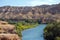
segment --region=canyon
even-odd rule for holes
[[[60,4],[54,4],[52,5],[45,5],[35,6],[31,7],[33,6],[26,6],[24,7],[20,6],[22,7],[14,6],[4,6],[0,7],[0,19],[4,20],[5,19],[11,20],[9,19],[13,20],[17,20],[28,19],[42,19],[42,21],[46,19],[47,20],[57,20],[59,23],[60,19]]]

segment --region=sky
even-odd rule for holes
[[[60,0],[0,0],[0,6],[8,6],[6,5],[11,6],[34,6],[46,4],[50,5],[55,4],[56,4],[60,3]]]

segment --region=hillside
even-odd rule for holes
[[[32,6],[28,7],[28,6],[23,7],[11,6],[6,6],[0,7],[0,19],[13,19],[17,20],[26,19],[42,19],[40,18],[45,19],[43,18],[48,19],[52,19],[56,20],[59,19],[60,21],[60,4],[56,4],[52,5],[45,5],[30,7]]]

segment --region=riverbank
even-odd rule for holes
[[[21,32],[22,31],[28,29],[33,28],[39,25],[38,23],[34,23],[33,21],[33,23],[27,22],[18,22],[17,24],[16,22],[16,27],[18,30],[19,28]]]
[[[54,22],[52,23],[47,25],[44,30],[44,38],[47,40],[60,40],[60,22]]]
[[[18,36],[18,34],[16,34],[15,27],[15,25],[12,25],[5,21],[1,21],[0,19],[0,40],[21,40],[21,37]]]
[[[46,24],[41,24],[33,28],[22,31],[22,40],[44,40],[43,35],[43,30],[46,26]]]
[[[38,23],[34,22],[31,23],[31,22],[19,21],[21,22],[17,22],[15,25],[15,27],[17,34],[21,37],[22,37],[22,33],[21,32],[27,29],[35,28],[35,27],[39,25]]]

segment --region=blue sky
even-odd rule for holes
[[[46,4],[52,5],[50,4],[56,4],[60,3],[60,0],[0,0],[0,6],[7,6],[5,5],[14,6],[33,6]]]

